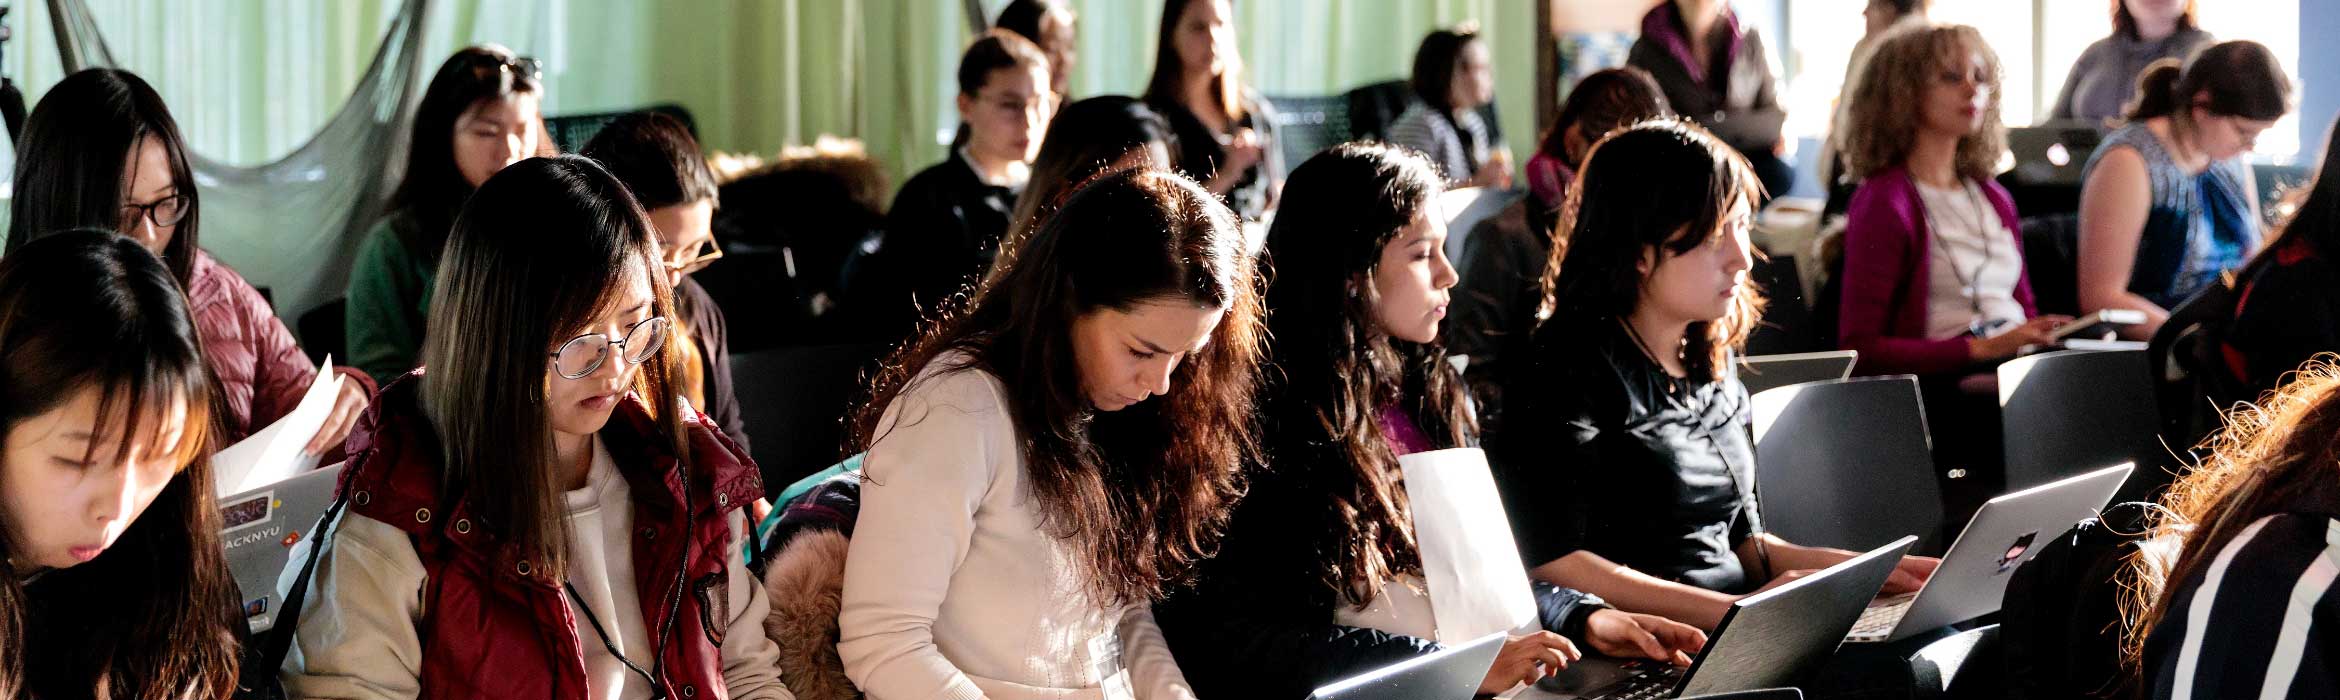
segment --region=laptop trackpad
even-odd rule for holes
[[[1639,674],[1639,670],[1620,660],[1588,656],[1536,684],[1537,689],[1569,698],[1583,696]]]

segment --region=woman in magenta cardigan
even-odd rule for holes
[[[1936,466],[1946,475],[1965,473],[1969,478],[1944,482],[1952,517],[1996,492],[2001,471],[1994,364],[2017,355],[2027,345],[2048,345],[2053,328],[2067,319],[2038,315],[2025,271],[2017,216],[2009,194],[1990,178],[2005,138],[1999,115],[2000,70],[1996,56],[1973,28],[1954,25],[1920,25],[1896,32],[1883,40],[1851,95],[1853,122],[1868,127],[1847,139],[1846,168],[1861,184],[1853,195],[1846,222],[1839,331],[1841,346],[1859,352],[1859,374],[1919,374],[1934,440]]]
[[[2024,345],[2045,344],[2059,318],[2038,316],[2024,269],[2018,220],[2009,194],[1989,177],[2005,141],[1999,117],[1999,67],[1995,56],[1973,28],[1953,25],[1919,26],[1886,38],[1854,92],[1852,110],[1870,128],[1850,139],[1846,164],[1862,181],[1847,213],[1839,338],[1845,348],[1860,351],[1859,373],[1937,375],[1963,372],[2014,356]]]

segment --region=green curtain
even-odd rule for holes
[[[962,0],[445,0],[425,27],[425,56],[438,57],[469,43],[497,42],[546,61],[548,115],[621,110],[662,102],[677,102],[694,113],[709,149],[766,153],[828,133],[861,139],[897,182],[940,157],[955,122],[952,75],[968,33]],[[398,2],[385,0],[88,0],[107,41],[123,64],[149,78],[169,102],[196,151],[232,164],[267,163],[295,149],[336,110],[361,74]],[[1434,28],[1472,19],[1483,27],[1494,55],[1504,130],[1522,156],[1534,134],[1533,5],[1519,0],[1239,0],[1238,37],[1252,84],[1269,95],[1326,95],[1406,75],[1418,38]],[[1080,96],[1138,92],[1150,73],[1161,0],[1077,2],[1081,42],[1073,87]],[[20,2],[10,17],[18,33],[0,58],[32,103],[62,75],[44,2]],[[1005,0],[984,0],[989,13]]]

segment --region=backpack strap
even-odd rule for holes
[[[321,516],[311,536],[309,553],[290,589],[285,595],[278,618],[265,637],[260,640],[258,656],[247,656],[246,662],[264,664],[263,668],[280,670],[297,631],[297,627],[314,571],[328,540],[336,532],[329,532],[348,503],[350,489],[343,488],[332,504]]]

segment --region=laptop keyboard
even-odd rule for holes
[[[1847,636],[1846,640],[1859,642],[1882,641],[1891,634],[1906,614],[1916,598],[1916,592],[1878,599],[1866,608]]]
[[[1584,700],[1653,700],[1672,697],[1682,677],[1683,670],[1674,666],[1652,662],[1637,662],[1631,668],[1632,675],[1593,693],[1582,696]]]

